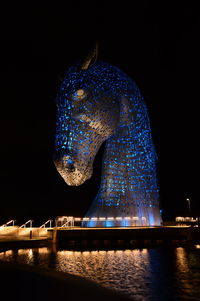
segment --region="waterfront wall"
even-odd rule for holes
[[[61,244],[66,246],[75,247],[86,247],[84,248],[93,247],[112,247],[116,248],[121,247],[143,247],[155,245],[155,246],[164,244],[170,245],[170,244],[180,246],[187,244],[200,243],[200,231],[198,228],[186,227],[161,227],[149,228],[143,227],[145,228],[108,228],[104,229],[94,228],[90,228],[86,229],[82,228],[59,228],[57,229],[55,228],[48,231],[48,236],[49,242]]]
[[[0,228],[0,236],[18,237],[30,237],[30,236],[34,238],[35,237],[47,237],[47,232],[49,228],[41,228],[35,227],[29,228],[31,227],[21,228],[17,226],[7,226],[9,227],[4,227]]]

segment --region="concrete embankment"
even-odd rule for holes
[[[32,239],[28,238],[19,238],[13,237],[1,236],[0,239],[0,252],[5,251],[10,249],[14,250],[15,249],[26,248],[30,248],[47,246],[48,244],[47,238],[45,237],[40,237]]]
[[[200,243],[200,228],[184,227],[131,227],[127,228],[56,228],[49,230],[49,241],[56,243],[64,244],[67,246],[100,247],[98,246],[119,247],[130,247],[128,246],[136,247],[167,244],[177,245],[181,245],[195,243]]]
[[[111,228],[86,228],[76,227],[60,228],[42,229],[34,228],[18,229],[14,227],[6,227],[10,229],[4,229],[4,233],[0,232],[0,250],[4,251],[9,249],[26,248],[47,246],[50,243],[57,243],[65,247],[76,248],[96,248],[94,249],[103,248],[131,248],[146,247],[168,245],[183,246],[185,245],[200,244],[200,227],[141,227]],[[8,235],[1,235],[6,234]]]
[[[48,229],[50,228],[45,228],[31,227],[21,228],[17,226],[9,226],[5,227],[1,227],[0,230],[0,251],[11,249],[27,248],[38,247],[46,246],[47,245],[47,241]]]

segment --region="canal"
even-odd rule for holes
[[[161,300],[199,300],[200,292],[200,246],[197,245],[192,248],[176,247],[164,247],[136,249],[116,250],[104,250],[78,251],[59,249],[53,244],[52,247],[46,247],[26,249],[10,250],[0,253],[0,260],[16,263],[38,266],[45,269],[55,270],[65,272],[67,278],[67,273],[80,276],[94,281],[105,287],[112,288],[138,301]]]

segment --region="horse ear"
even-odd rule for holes
[[[82,70],[86,70],[92,66],[96,62],[98,54],[98,43],[96,43],[94,48],[93,49],[86,58],[83,62],[80,68]]]

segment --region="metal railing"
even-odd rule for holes
[[[136,223],[137,224],[141,226],[145,226],[146,222],[146,217],[140,217],[136,216],[128,217],[130,216],[122,217],[111,217],[113,216],[107,217],[76,217],[68,216],[70,217],[64,216],[57,219],[56,218],[55,225],[58,228],[60,223],[60,227],[74,227],[74,223],[75,224],[78,222],[101,222],[118,222],[122,223],[123,226],[128,226],[133,223],[136,227]]]
[[[73,217],[69,217],[67,220],[61,227],[73,227],[74,225],[74,218]]]
[[[51,219],[48,220],[38,228],[46,228],[46,225],[49,223],[50,228],[52,228],[52,224],[53,220]]]
[[[15,220],[11,220],[6,223],[0,226],[0,228],[6,227],[10,224],[12,223],[12,226],[14,226]]]
[[[113,223],[117,222],[124,226],[134,225],[134,226],[138,225],[143,226],[145,226],[146,222],[146,217],[131,216],[121,217],[120,216],[116,217],[111,217],[113,216],[107,217],[78,217],[68,216],[65,216],[55,219],[55,227],[74,227],[75,223],[77,226],[77,222],[81,223],[82,222],[93,222],[95,227],[95,222],[99,222],[103,224],[109,222]],[[190,221],[194,222],[198,220],[198,219],[191,218],[187,217],[176,217],[176,222]],[[49,219],[39,227],[37,228],[52,228],[53,220]],[[31,229],[33,226],[33,220],[30,219],[20,226],[17,227],[21,228],[25,228],[29,226]],[[16,220],[13,219],[0,226],[0,229],[9,226],[9,225],[14,226],[16,221]]]
[[[30,228],[32,228],[32,226],[33,220],[28,220],[28,221],[21,225],[19,228],[26,228],[27,224],[30,224]]]
[[[198,220],[198,216],[197,218],[191,217],[179,217],[181,216],[175,218],[176,223],[177,222],[197,222]]]

